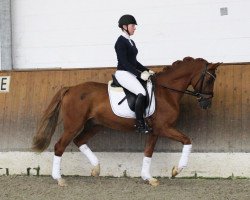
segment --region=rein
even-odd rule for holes
[[[194,89],[197,86],[200,81],[201,81],[201,84],[198,92],[189,90],[187,89],[184,91],[178,90],[173,88],[167,87],[169,86],[160,85],[160,86],[168,89],[169,90],[179,93],[186,94],[188,95],[197,97],[199,99],[204,99],[207,95],[208,97],[206,99],[212,98],[213,97],[213,93],[203,93],[202,90],[204,82],[204,81],[206,74],[210,75],[215,81],[216,77],[216,76],[207,71],[208,63],[206,63],[205,68],[202,72],[200,77],[196,84],[195,83]]]
[[[151,75],[149,78],[149,82],[150,80],[152,84],[151,93],[151,94],[149,98],[148,112],[147,115],[149,115],[149,113],[151,106],[153,98],[153,96],[155,89],[155,79],[152,77],[155,77]]]

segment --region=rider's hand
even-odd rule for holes
[[[147,81],[149,78],[151,74],[147,71],[143,71],[141,74],[141,76],[140,76],[142,80]]]
[[[150,70],[149,69],[149,73],[150,75],[154,75],[156,73],[154,71]]]

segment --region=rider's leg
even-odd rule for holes
[[[136,76],[131,73],[127,71],[119,70],[118,69],[115,73],[115,76],[117,80],[120,84],[121,85],[128,90],[136,95],[139,95],[140,93],[144,96],[146,96],[146,92],[145,90],[139,81]]]
[[[115,74],[115,76],[120,84],[121,85],[131,92],[137,95],[137,97],[135,105],[135,111],[137,122],[137,128],[138,132],[143,133],[147,133],[149,132],[149,128],[148,127],[145,123],[144,116],[143,117],[145,107],[146,99],[146,91],[136,77],[136,76],[129,72],[120,70],[117,70]]]
[[[137,98],[135,104],[135,111],[137,122],[137,131],[140,133],[148,133],[150,131],[148,127],[145,122],[144,117],[144,112],[146,100],[146,96],[145,96],[140,93],[140,94],[137,95]]]

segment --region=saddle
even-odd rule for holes
[[[125,97],[117,104],[119,105],[123,103],[126,98],[128,103],[129,108],[133,111],[135,111],[135,104],[137,96],[133,93],[128,90],[119,84],[119,83],[116,78],[114,74],[112,74],[112,78],[113,80],[111,84],[111,87],[115,87],[114,88],[118,87],[122,87],[124,91],[125,95]],[[146,101],[145,105],[144,110],[149,106],[149,99],[150,99],[147,87],[147,82],[142,80],[138,79],[139,80],[141,84],[144,88],[146,92]]]

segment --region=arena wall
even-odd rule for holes
[[[190,166],[180,176],[196,176],[215,177],[227,177],[232,176],[250,177],[249,164],[250,141],[249,136],[249,128],[250,111],[249,100],[250,64],[235,65],[223,65],[218,69],[215,87],[215,94],[212,107],[208,110],[201,110],[194,97],[184,96],[181,102],[181,113],[177,127],[185,133],[192,139],[193,147],[193,153],[190,158]],[[107,82],[115,70],[114,68],[106,68],[102,69],[83,69],[61,70],[21,71],[0,71],[0,77],[10,77],[9,92],[0,93],[0,131],[1,135],[0,144],[0,174],[39,174],[50,175],[53,155],[53,146],[59,138],[63,127],[59,125],[53,138],[50,147],[42,154],[33,153],[30,148],[38,121],[51,99],[58,89],[64,86],[70,86],[87,81]],[[90,148],[97,153],[103,166],[101,176],[140,176],[140,168],[143,155],[145,136],[140,134],[114,131],[109,129],[104,129],[89,142]],[[180,156],[182,145],[166,138],[159,138],[153,158],[152,174],[156,176],[170,176],[172,166],[177,164]],[[72,143],[63,157],[62,172],[65,175],[89,175],[91,167]],[[163,66],[151,67],[156,71],[162,70]]]
[[[184,96],[181,102],[181,112],[179,122],[177,127],[190,137],[195,145],[193,150],[196,152],[250,152],[249,125],[250,114],[249,105],[249,89],[250,65],[223,65],[218,70],[218,75],[215,84],[215,93],[212,108],[205,110],[200,109],[195,98],[190,96]],[[16,71],[0,72],[0,76],[10,76],[10,85],[9,92],[0,94],[0,106],[2,111],[0,117],[0,128],[1,132],[0,151],[8,151],[12,150],[25,151],[30,151],[31,139],[36,130],[36,126],[43,112],[48,105],[53,96],[61,87],[75,85],[87,81],[94,81],[106,83],[110,78],[115,69],[113,68],[107,68],[105,69],[86,69],[64,70],[21,71]],[[124,152],[131,151],[133,152],[142,151],[145,137],[139,134],[120,133],[107,129],[105,129],[93,139],[90,143],[94,151],[115,151]],[[161,138],[157,144],[156,151],[165,152],[176,152],[180,151],[181,145],[166,138]],[[53,150],[53,145],[60,135],[62,131],[62,125],[59,125],[49,150]],[[73,145],[66,150],[71,151],[76,151]],[[155,67],[154,70],[161,70],[162,67]]]
[[[133,14],[139,23],[134,38],[139,49],[138,59],[145,65],[164,65],[189,55],[196,57],[203,57],[213,62],[238,63],[242,64],[226,64],[220,67],[215,87],[215,95],[212,108],[205,111],[199,108],[195,99],[185,96],[181,102],[181,114],[177,127],[192,138],[193,144],[193,153],[190,158],[189,168],[184,171],[181,176],[199,176],[222,177],[237,176],[250,177],[249,144],[249,67],[249,56],[249,28],[250,23],[248,10],[250,2],[243,0],[234,1],[226,0],[193,0],[181,1],[161,0],[157,1],[133,0],[123,1],[111,0],[107,1],[97,0],[86,1],[78,0],[35,0],[0,0],[0,69],[5,71],[0,71],[0,174],[50,174],[53,154],[53,145],[58,139],[62,131],[60,124],[47,151],[41,154],[36,154],[30,151],[32,137],[35,132],[37,123],[50,100],[59,88],[77,84],[89,80],[107,83],[115,69],[102,67],[116,65],[116,59],[114,49],[115,40],[121,34],[117,26],[117,20],[123,14]],[[132,133],[121,133],[108,129],[103,129],[89,144],[92,150],[96,152],[101,161],[102,169],[101,175],[108,176],[140,176],[140,168],[142,159],[145,136]],[[177,164],[182,146],[178,143],[164,138],[160,138],[156,147],[156,152],[153,157],[152,170],[152,176],[169,176],[172,166]],[[62,169],[64,175],[89,175],[90,167],[74,146],[70,145],[63,157]],[[152,67],[157,71],[163,67]]]

